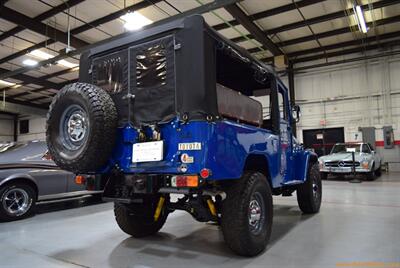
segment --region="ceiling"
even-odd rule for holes
[[[46,109],[57,91],[65,85],[78,79],[79,52],[72,56],[63,56],[65,64],[48,64],[42,67],[27,69],[23,61],[29,58],[40,62],[50,57],[60,55],[60,51],[68,47],[68,29],[71,34],[70,43],[73,49],[83,50],[86,46],[125,32],[123,21],[119,17],[130,11],[136,11],[154,22],[169,18],[203,6],[208,8],[203,15],[207,23],[223,35],[248,50],[261,60],[271,62],[276,55],[284,54],[293,65],[303,65],[318,62],[328,62],[351,53],[387,49],[400,44],[400,0],[274,0],[249,0],[239,1],[217,0],[221,7],[214,10],[210,0],[62,0],[31,0],[28,5],[26,0],[0,0],[0,91],[8,102]],[[353,10],[354,3],[361,5],[369,31],[365,34],[359,30]],[[33,51],[40,51],[43,57],[27,54]]]

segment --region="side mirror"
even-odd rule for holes
[[[296,123],[300,121],[301,112],[300,110],[300,106],[296,105],[292,106],[292,117],[295,121]]]

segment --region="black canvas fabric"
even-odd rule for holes
[[[118,108],[120,123],[128,123],[136,127],[145,125],[165,122],[176,116],[190,120],[209,119],[214,120],[219,118],[217,100],[216,83],[221,84],[248,96],[252,96],[256,90],[272,88],[271,80],[278,79],[272,69],[255,59],[246,51],[223,37],[207,25],[201,15],[195,15],[157,26],[148,26],[140,31],[126,34],[118,38],[113,38],[93,47],[81,56],[80,67],[80,80],[84,82],[91,81],[96,72],[90,72],[93,68],[93,63],[100,57],[109,55],[115,52],[121,53],[128,62],[123,70],[123,91],[116,93],[111,93]],[[157,46],[163,46],[164,52],[157,54]],[[149,55],[143,58],[143,54],[148,49]],[[155,57],[156,62],[148,61],[151,57]],[[144,67],[138,69],[138,64]],[[137,59],[138,54],[142,58]]]

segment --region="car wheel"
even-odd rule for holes
[[[0,220],[6,221],[10,221],[22,219],[31,216],[34,212],[36,201],[36,192],[30,185],[22,183],[10,183],[0,188]]]
[[[308,214],[317,213],[320,209],[322,197],[322,186],[320,174],[317,163],[310,163],[307,175],[306,181],[298,186],[297,191],[297,198],[298,204],[300,208],[303,213]]]
[[[109,159],[114,145],[117,125],[117,111],[114,103],[110,96],[102,89],[94,85],[83,83],[74,83],[63,87],[51,103],[47,118],[47,122],[46,139],[50,154],[55,163],[63,169],[76,173],[94,172],[105,165]]]
[[[372,181],[376,179],[375,167],[374,163],[373,165],[370,172],[369,171],[366,175],[367,180]]]
[[[382,174],[381,164],[377,170],[375,170],[375,175],[376,177],[380,177]]]
[[[222,205],[221,226],[225,242],[231,250],[240,255],[245,256],[255,256],[264,250],[268,243],[271,234],[273,211],[272,193],[266,178],[263,174],[256,172],[246,172],[239,181],[236,182],[226,190],[227,196]]]
[[[131,205],[127,204],[114,203],[114,213],[116,221],[121,230],[130,235],[136,238],[146,237],[155,234],[162,228],[165,223],[168,216],[168,212],[164,209],[162,210],[160,215],[157,221],[154,220],[154,213],[158,198],[150,198],[143,204],[135,204]]]

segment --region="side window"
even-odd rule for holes
[[[362,144],[362,152],[365,153],[371,153],[371,151],[368,145],[366,144]]]
[[[278,91],[278,101],[280,114],[280,118],[286,120],[288,120],[287,112],[285,108],[285,99],[283,93],[280,91]]]

